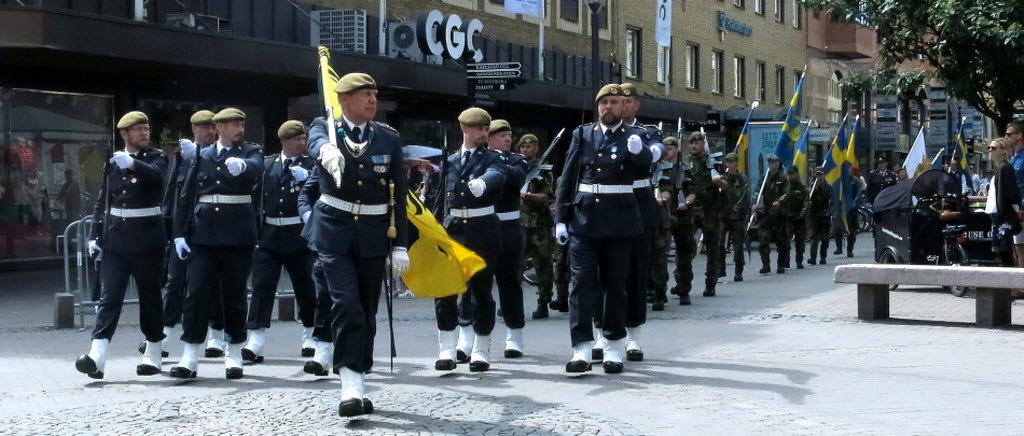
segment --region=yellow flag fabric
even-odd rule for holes
[[[342,114],[342,109],[337,94],[333,90],[340,77],[330,65],[330,52],[328,48],[324,46],[318,46],[319,67],[318,82],[318,87],[322,98],[324,111],[329,107],[333,107],[333,113],[336,118]]]
[[[411,190],[407,196],[407,214],[409,221],[415,228],[416,232],[410,227],[410,246],[407,251],[410,258],[410,268],[402,277],[408,289],[418,298],[436,298],[460,294],[466,291],[466,281],[486,266],[484,260],[472,251],[450,238],[445,230],[436,220],[432,213],[422,204]],[[413,237],[417,232],[418,236],[413,242]]]
[[[746,173],[747,163],[747,156],[749,149],[749,142],[750,138],[749,129],[749,124],[745,124],[739,136],[735,150],[738,157],[738,170],[742,173]]]

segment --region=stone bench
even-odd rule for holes
[[[1011,321],[1012,289],[1024,287],[1024,268],[974,267],[958,267],[948,266],[873,264],[853,264],[837,266],[835,270],[835,283],[857,284],[858,306],[858,318],[864,320],[889,319],[889,284],[908,285],[961,286],[975,287],[976,292],[976,325],[983,327],[993,327],[1009,325]]]

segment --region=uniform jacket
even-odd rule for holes
[[[768,176],[765,181],[766,185],[763,190],[763,206],[762,210],[769,215],[783,217],[786,213],[785,208],[786,196],[789,191],[789,184],[781,169],[777,171],[770,171]],[[777,200],[780,204],[778,207],[772,206]]]
[[[541,228],[550,229],[553,225],[553,218],[550,211],[549,204],[554,195],[554,189],[550,165],[545,165],[548,169],[543,168],[534,179],[529,181],[527,192],[531,193],[547,195],[549,200],[543,203],[530,200],[526,200],[522,202],[521,213],[521,222],[525,228]],[[539,164],[539,160],[529,163],[529,168],[527,172],[531,171]]]
[[[153,148],[141,150],[135,154],[134,169],[121,170],[118,166],[107,162],[104,171],[106,180],[99,197],[94,212],[93,236],[102,249],[117,253],[134,253],[165,249],[168,240],[164,218],[160,215],[132,218],[122,218],[109,215],[107,207],[126,209],[137,209],[161,206],[164,189],[164,181],[168,167],[168,159],[163,151]]]
[[[809,196],[806,201],[809,216],[813,218],[830,218],[832,214],[832,187],[824,181],[818,182],[816,186],[812,185],[813,192]]]
[[[657,202],[654,196],[653,187],[634,188],[637,199],[640,212],[645,228],[652,230],[658,226],[661,222],[661,214],[659,214]],[[645,147],[657,146],[662,146],[662,133],[656,126],[650,125],[641,125],[635,119],[631,126],[640,128],[645,132],[646,136]],[[652,174],[653,165],[637,165],[635,168],[636,172],[634,176],[634,181],[649,180]]]
[[[219,204],[199,203],[199,198],[204,195],[252,195],[264,171],[262,148],[259,144],[243,143],[234,146],[219,157],[216,145],[206,147],[198,152],[196,163],[189,168],[185,183],[180,193],[174,219],[174,237],[184,237],[190,245],[202,245],[236,247],[254,246],[258,241],[258,198],[254,197],[250,203],[240,204]],[[225,163],[230,156],[245,160],[245,169],[237,176],[231,176]]]
[[[530,167],[526,159],[522,154],[514,153],[506,153],[498,152],[503,163],[504,186],[499,192],[497,201],[495,206],[496,212],[510,212],[519,211],[521,202],[520,191],[522,186],[525,182],[525,177]]]
[[[724,177],[729,186],[723,191],[724,203],[723,217],[732,220],[744,220],[750,215],[750,190],[747,176],[737,171],[733,172],[726,172]]]
[[[698,159],[694,156],[691,160],[692,164],[692,168],[689,173],[692,181],[692,193],[695,195],[694,204],[690,207],[697,210],[702,210],[705,215],[714,216],[722,210],[722,193],[720,188],[712,182],[712,169],[707,166],[707,159],[704,158]]]
[[[809,188],[800,181],[794,182],[789,180],[789,191],[786,197],[785,205],[787,214],[791,219],[802,219],[806,217],[807,211],[807,200],[809,196]]]
[[[298,209],[298,199],[303,183],[295,181],[290,170],[290,166],[300,166],[312,172],[315,166],[315,161],[307,155],[296,156],[289,165],[285,165],[285,158],[283,154],[275,154],[264,159],[265,170],[261,185],[262,205],[263,218],[283,218],[300,216]],[[289,253],[304,250],[307,242],[301,237],[302,224],[279,226],[268,224],[265,219],[261,219],[260,247],[281,253]]]

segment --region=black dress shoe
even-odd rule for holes
[[[484,361],[471,361],[469,364],[470,372],[483,372],[489,370],[489,363]]]
[[[810,259],[809,258],[807,263],[810,265],[815,265],[817,264],[815,259],[813,258]]]
[[[769,274],[771,271],[770,267],[763,267],[759,270],[759,274]]]
[[[556,299],[551,301],[548,305],[549,309],[558,311],[563,313],[568,312],[568,305],[566,301]]]
[[[252,351],[246,348],[242,348],[241,353],[243,361],[253,363],[262,363],[264,360],[264,356],[258,356]]]
[[[664,311],[665,307],[664,303],[660,301],[659,301],[652,303],[651,310],[655,312]]]
[[[440,359],[435,362],[435,370],[442,371],[450,371],[455,370],[456,366],[456,362],[452,360],[448,359]]]
[[[137,367],[137,376],[149,376],[158,374],[162,371],[154,366],[145,364],[138,364]]]
[[[342,401],[339,405],[339,416],[346,417],[351,417],[361,415],[366,413],[362,399],[350,399]]]
[[[212,348],[206,348],[204,353],[205,357],[210,358],[224,357],[224,352],[222,349]]]
[[[586,361],[578,360],[574,360],[566,363],[566,373],[581,373],[589,371],[592,369],[591,363]]]
[[[504,357],[507,358],[520,358],[524,355],[521,351],[512,349],[508,349],[504,350]]]
[[[532,319],[536,320],[537,319],[545,319],[549,317],[548,307],[545,305],[539,305],[537,309],[532,313]]]
[[[140,354],[145,354],[146,348],[146,341],[144,340],[142,341],[141,341],[138,347],[138,350]]]
[[[644,355],[643,351],[639,350],[626,350],[626,357],[628,361],[637,362],[643,361]]]
[[[372,403],[369,399],[364,398],[362,401],[363,405],[363,410],[364,414],[372,414],[374,411],[374,407]]]
[[[593,348],[591,352],[591,360],[594,361],[602,361],[603,359],[603,349],[599,348]]]
[[[826,265],[827,263],[825,259],[823,258],[820,263],[822,265]]]
[[[243,376],[243,369],[238,367],[234,367],[225,369],[226,379],[241,379]]]
[[[804,265],[801,263],[797,263],[797,264],[796,268],[799,269],[804,269]]]
[[[691,305],[691,303],[690,296],[687,294],[683,294],[685,295],[680,296],[680,300],[679,304],[682,305]]]
[[[468,354],[461,350],[457,350],[456,355],[456,361],[459,363],[467,363],[470,361],[470,357]]]
[[[854,257],[853,253],[851,252],[847,252],[847,257],[850,258]]]
[[[735,275],[734,276],[734,282],[741,282],[743,281],[743,277],[742,274],[737,274]]]
[[[193,371],[189,369],[184,367],[180,367],[176,366],[171,368],[169,375],[174,378],[185,379],[193,379],[197,377],[197,371]]]
[[[838,249],[832,253],[835,255],[839,255],[842,254],[842,251]]]
[[[329,374],[325,367],[318,362],[314,361],[307,361],[304,365],[303,370],[305,373],[310,374],[316,376],[325,377],[329,375]]]
[[[75,366],[77,370],[81,373],[89,375],[93,374],[97,372],[97,366],[94,360],[86,354],[82,354],[76,361]]]
[[[707,289],[703,292],[703,296],[706,297],[714,297],[716,294],[714,289]]]
[[[779,274],[783,274],[786,272],[786,268],[784,267],[778,267],[776,273]]]
[[[302,348],[300,353],[302,358],[303,357],[314,357],[315,355],[315,348]]]
[[[617,374],[623,372],[623,364],[620,362],[604,362],[603,365],[604,372],[607,374]]]
[[[679,293],[678,286],[674,286],[670,289],[669,293],[673,295],[680,295]]]

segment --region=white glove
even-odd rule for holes
[[[391,266],[394,274],[401,276],[409,269],[410,261],[406,247],[394,247],[392,253]]]
[[[634,134],[629,137],[627,141],[627,147],[629,152],[633,154],[637,154],[641,152],[643,146],[643,142],[639,136]]]
[[[124,151],[115,152],[110,160],[110,163],[115,163],[121,170],[126,169],[133,164],[134,159],[128,152]]]
[[[555,232],[556,242],[560,245],[564,245],[568,242],[569,238],[566,225],[563,223],[558,223],[555,228]]]
[[[304,168],[300,166],[293,166],[289,168],[296,182],[303,182],[307,179],[309,175],[309,171]]]
[[[335,144],[327,143],[320,148],[319,154],[319,158],[322,165],[335,180],[337,187],[341,188],[342,174],[343,168],[345,163],[345,159],[340,150]]]
[[[235,157],[230,157],[224,160],[229,172],[232,176],[237,176],[242,173],[246,169],[246,165],[245,161],[239,158]]]
[[[88,252],[90,257],[93,256],[98,253],[102,256],[102,250],[95,239],[88,241]]]
[[[186,160],[190,160],[194,159],[196,155],[197,147],[191,140],[187,139],[179,139],[180,150],[182,157]]]
[[[660,161],[661,155],[662,154],[661,149],[656,146],[651,146],[650,149],[653,155],[652,162],[656,163],[656,162]]]
[[[475,197],[479,197],[483,195],[486,189],[486,184],[483,180],[479,179],[474,179],[468,182],[468,187],[470,191]]]
[[[180,260],[184,260],[191,251],[191,250],[187,243],[186,244],[185,238],[180,237],[174,239],[175,250]]]
[[[307,211],[301,215],[301,219],[303,223],[309,222],[308,221],[311,214],[311,211]]]

